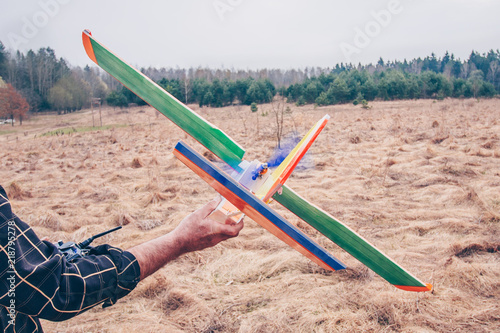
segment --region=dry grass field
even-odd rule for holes
[[[275,203],[273,207],[348,265],[348,270],[328,273],[303,257],[248,218],[240,236],[210,249],[182,256],[143,282],[127,297],[108,309],[97,307],[66,322],[42,322],[47,332],[426,332],[500,332],[500,99],[468,100],[373,102],[371,110],[349,105],[312,108],[290,105],[290,112],[285,115],[285,132],[296,131],[302,135],[327,112],[332,118],[305,159],[309,168],[297,169],[288,182],[293,189],[355,230],[423,281],[435,285],[430,293],[412,293],[396,289],[327,239]],[[49,115],[33,117],[21,126],[0,126],[0,181],[10,195],[15,213],[33,227],[40,237],[47,236],[50,241],[65,240],[80,241],[117,225],[123,225],[123,229],[97,240],[93,244],[108,243],[125,249],[172,230],[182,218],[218,194],[172,155],[174,144],[181,139],[204,151],[168,120],[149,107],[137,107],[126,110],[103,109],[103,124],[112,126],[89,132],[93,117],[89,111],[57,116]],[[193,106],[194,110],[224,131],[247,149],[246,159],[267,160],[276,144],[275,127],[270,105],[260,105],[257,113],[251,114],[249,107],[201,108]]]

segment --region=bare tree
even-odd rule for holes
[[[271,110],[273,113],[275,117],[276,125],[276,134],[278,145],[278,149],[281,149],[281,140],[283,135],[284,121],[284,116],[286,108],[286,102],[284,96],[278,95],[272,100],[271,105]]]
[[[191,86],[190,81],[189,74],[188,70],[184,70],[184,89],[185,103],[187,106],[189,98],[189,94],[191,93]]]
[[[240,118],[241,124],[242,122],[244,129],[244,133],[246,137],[247,135],[247,127],[246,125],[247,117],[242,115],[244,114],[241,111],[241,105],[237,105],[235,109],[236,109],[235,111],[238,116]]]
[[[496,80],[499,69],[499,61],[495,60],[495,61],[490,62],[490,65],[488,73],[488,77],[491,82],[497,87],[496,82],[497,84]]]

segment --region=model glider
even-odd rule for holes
[[[311,204],[285,185],[287,179],[328,121],[328,115],[318,121],[277,168],[271,171],[266,163],[243,161],[244,150],[225,133],[202,118],[146,76],[125,62],[92,37],[90,31],[86,30],[82,32],[83,44],[90,59],[150,105],[160,112],[231,167],[233,173],[229,174],[208,160],[182,141],[178,142],[174,150],[174,155],[204,180],[225,198],[212,216],[222,221],[231,218],[237,222],[245,215],[251,218],[287,244],[323,268],[329,270],[344,269],[345,265],[271,208],[268,204],[271,200],[275,200],[345,250],[379,275],[398,288],[409,291],[430,291],[433,285],[425,284],[405,270],[348,227],[321,209]]]

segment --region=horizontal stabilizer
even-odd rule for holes
[[[322,267],[329,270],[335,270],[344,269],[345,265],[316,243],[301,231],[286,220],[245,188],[216,166],[184,143],[181,141],[175,146],[174,155],[190,168],[239,210],[272,233],[274,235],[299,252]]]

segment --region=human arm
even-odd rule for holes
[[[46,241],[40,240],[30,226],[23,222],[12,212],[10,203],[4,190],[0,185],[0,256],[0,305],[6,308],[12,305],[18,314],[37,317],[54,321],[64,320],[72,317],[99,304],[111,305],[131,291],[139,281],[139,265],[133,255],[108,245],[103,245],[93,248],[88,256],[69,262],[56,246]],[[23,327],[22,316],[16,316],[16,327]],[[34,320],[27,320],[30,324]]]
[[[224,240],[237,236],[243,227],[243,221],[237,224],[229,218],[225,224],[217,222],[209,217],[220,201],[220,199],[214,199],[182,220],[176,228],[171,232],[152,240],[131,248],[127,251],[134,255],[138,262],[140,267],[140,279],[142,280],[164,266],[165,264],[181,255],[189,252],[201,250],[215,245]]]
[[[212,246],[223,240],[237,235],[243,225],[233,226],[226,226],[206,218],[217,205],[217,201],[212,202],[184,219],[174,231],[157,239],[135,247],[135,254],[107,245],[101,245],[92,249],[88,255],[70,262],[57,248],[54,244],[40,240],[31,227],[22,221],[12,212],[10,203],[4,190],[0,185],[0,327],[9,321],[8,308],[12,303],[16,313],[15,325],[16,329],[25,325],[38,326],[36,317],[53,321],[66,320],[99,304],[111,305],[134,289],[141,277],[145,277],[161,267],[167,262],[184,253]],[[146,251],[161,252],[161,257],[149,257]],[[135,256],[141,259],[141,266]]]

